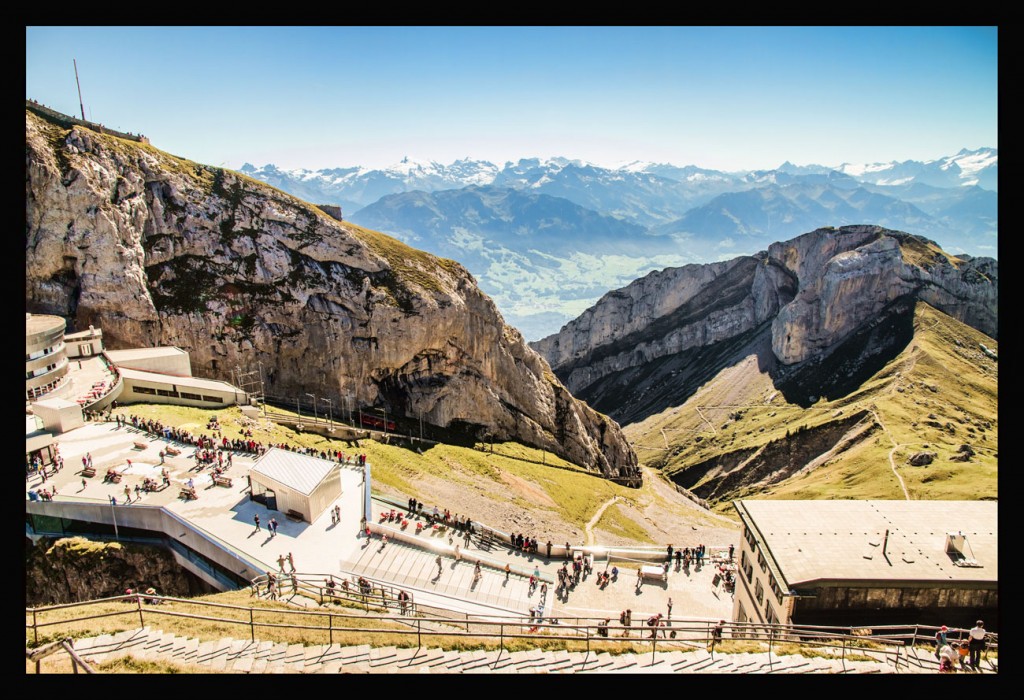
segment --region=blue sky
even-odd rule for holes
[[[991,27],[160,27],[26,27],[26,96],[68,114],[80,115],[73,60],[77,60],[86,117],[116,129],[146,134],[157,148],[197,161],[237,169],[245,162],[289,168],[385,167],[405,157],[446,163],[465,157],[502,163],[524,157],[566,156],[608,166],[635,159],[729,170],[773,168],[787,160],[800,165],[936,159],[966,148],[997,147],[997,29]]]

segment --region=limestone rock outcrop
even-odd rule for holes
[[[211,586],[178,565],[170,551],[154,546],[113,542],[95,542],[79,537],[53,539],[42,538],[33,543],[26,537],[26,605],[61,604],[121,595],[129,588],[138,591],[153,587],[159,595],[185,597],[215,592]]]
[[[588,386],[613,373],[694,348],[707,347],[770,323],[772,353],[783,366],[795,365],[821,355],[873,321],[881,311],[897,300],[913,296],[994,338],[998,338],[998,263],[992,258],[951,257],[925,238],[872,225],[819,229],[786,242],[772,244],[766,252],[718,263],[671,268],[656,272],[608,294],[556,334],[532,343],[574,394],[585,394]]]
[[[108,348],[173,344],[189,351],[196,375],[231,381],[234,370],[252,371],[262,362],[268,395],[295,398],[309,392],[333,401],[335,409],[383,406],[390,417],[423,423],[477,439],[514,440],[551,451],[603,476],[639,480],[636,457],[615,422],[572,397],[515,329],[505,325],[495,306],[461,265],[411,248],[383,234],[338,221],[316,207],[238,173],[190,162],[143,144],[46,119],[26,109],[26,310],[63,315],[73,328],[102,327]]]

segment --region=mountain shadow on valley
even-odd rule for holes
[[[774,385],[783,395],[787,402],[807,408],[819,400],[833,400],[851,394],[904,350],[914,338],[914,310],[917,294],[901,297],[884,308],[876,317],[825,353],[793,366],[776,365],[770,373]]]

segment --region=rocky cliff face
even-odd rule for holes
[[[69,603],[123,594],[127,588],[140,591],[153,586],[159,595],[188,597],[214,592],[213,588],[176,564],[170,552],[160,548],[134,544],[92,542],[83,538],[41,539],[34,545],[26,537],[26,605],[43,605]]]
[[[795,365],[821,355],[859,330],[895,301],[913,296],[997,339],[998,263],[992,258],[950,257],[927,239],[874,226],[848,226],[837,229],[820,229],[769,247],[767,252],[722,263],[665,269],[610,293],[559,332],[533,344],[572,391],[578,395],[605,376],[658,359],[735,338],[770,321],[772,351],[781,365]]]
[[[92,324],[102,328],[108,348],[172,344],[189,351],[195,374],[229,380],[235,367],[250,371],[262,362],[268,394],[295,397],[308,392],[332,399],[334,407],[385,406],[389,414],[496,440],[514,440],[546,449],[604,476],[639,478],[635,456],[616,423],[573,398],[516,330],[505,325],[495,307],[461,265],[420,252],[382,234],[338,221],[315,207],[240,174],[185,161],[146,145],[43,119],[26,110],[26,291],[28,311],[65,315],[77,329]]]

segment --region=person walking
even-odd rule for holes
[[[673,602],[671,597],[669,597],[667,603],[667,618],[671,620],[672,612]]]
[[[509,579],[511,570],[510,566],[507,562],[504,568],[505,575],[505,579],[506,583]]]
[[[638,567],[637,573],[636,590],[641,590],[643,583],[643,576],[642,569]]]
[[[709,650],[713,653],[716,645],[720,644],[722,640],[723,628],[726,620],[720,620],[718,624],[713,627],[712,632],[711,649]]]
[[[938,661],[940,657],[940,651],[944,646],[948,645],[947,635],[948,627],[944,625],[935,633],[935,650],[934,655]]]
[[[980,661],[981,651],[985,649],[985,642],[986,632],[984,628],[984,621],[978,620],[975,627],[969,631],[969,645],[970,665],[975,672],[980,671]]]
[[[437,575],[439,578],[442,572],[442,560],[440,555],[438,555],[435,560],[436,563],[438,568],[438,573]]]
[[[81,482],[82,484],[82,489],[80,490],[85,490],[87,485],[85,478],[82,478]]]
[[[285,558],[283,554],[278,557],[277,561],[279,566],[279,572],[284,573],[285,562]]]
[[[552,543],[549,539],[546,544],[546,559],[550,561],[551,555]]]
[[[268,523],[268,528],[271,533],[271,537],[276,537],[278,527],[278,523],[275,518],[272,517]]]
[[[259,513],[255,514],[254,513],[254,517],[255,529],[257,533],[260,529],[260,518],[258,514]]]
[[[291,572],[294,573],[296,570],[292,553],[290,551],[287,555],[287,560],[288,560]]]

